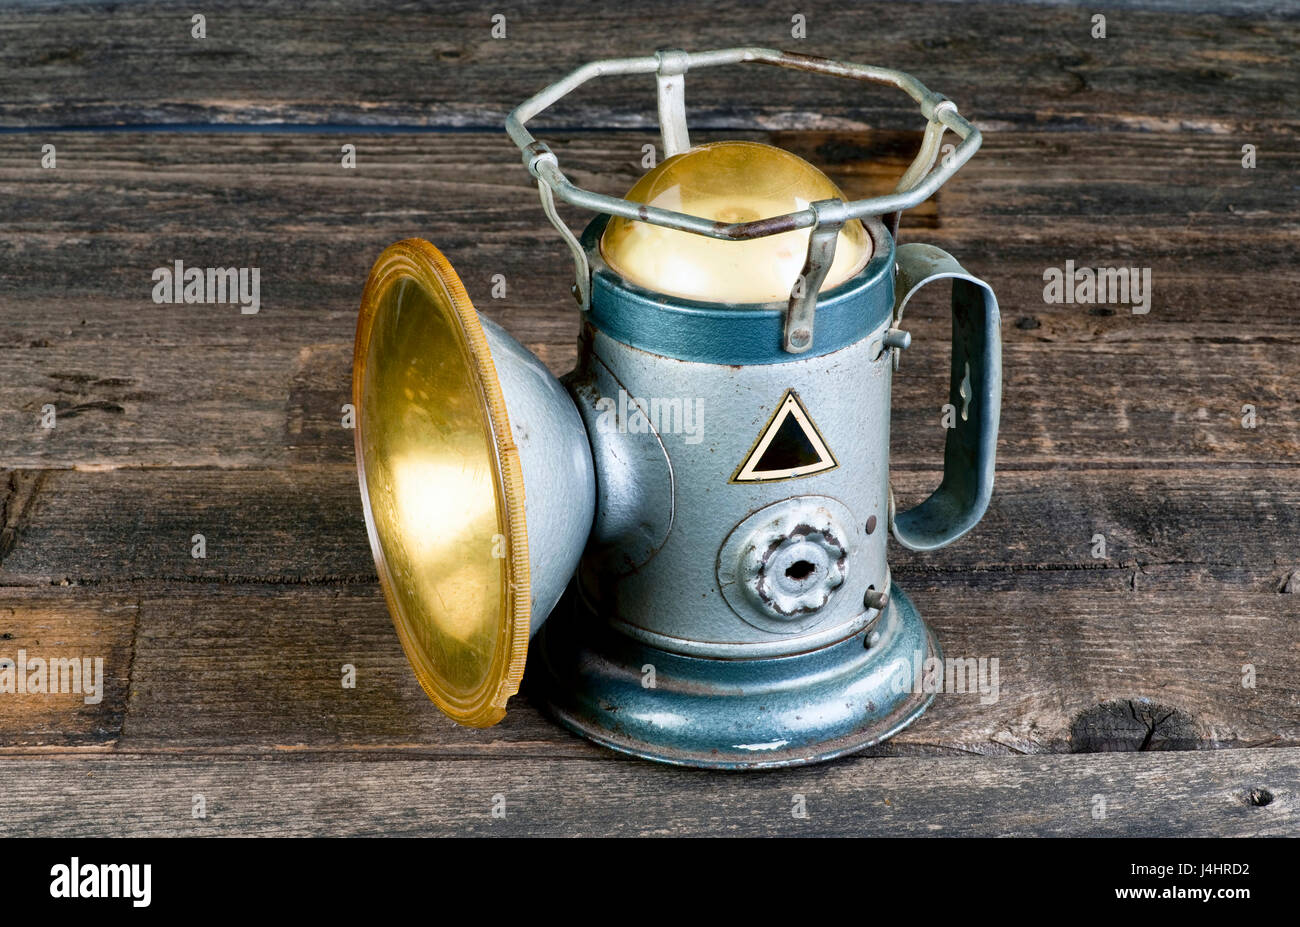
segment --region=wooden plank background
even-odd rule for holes
[[[1282,4],[1108,4],[1108,38],[1090,38],[1090,11],[1053,4],[801,4],[809,37],[794,41],[786,5],[642,3],[634,11],[530,2],[506,6],[507,38],[490,38],[491,12],[475,4],[227,4],[207,14],[208,39],[191,39],[189,6],[154,3],[0,6],[0,434],[0,655],[103,656],[104,697],[0,695],[0,833],[443,833],[1280,834],[1300,831],[1300,324],[1296,319],[1300,16]],[[500,125],[511,106],[591,57],[758,43],[904,68],[949,97],[985,131],[985,147],[935,199],[905,218],[902,239],[938,243],[993,283],[1003,307],[1005,382],[997,493],[984,523],[954,547],[928,555],[893,550],[892,567],[951,651],[1000,657],[1000,701],[945,695],[919,723],[868,754],[820,767],[743,777],[672,770],[620,758],[561,731],[521,696],[498,728],[457,728],[432,708],[409,673],[383,607],[361,520],[349,431],[342,427],[357,299],[370,262],[389,241],[417,234],[448,254],[480,307],[562,373],[576,358],[567,260]],[[821,165],[853,197],[887,190],[916,148],[920,116],[901,94],[805,75],[727,69],[687,76],[693,139],[752,138],[785,147]],[[577,183],[622,194],[654,136],[653,82],[621,78],[591,85],[537,123]],[[908,314],[915,339],[896,382],[892,468],[902,501],[918,498],[938,480],[947,342],[945,308],[931,295]],[[262,307],[154,305],[151,271],[173,263],[261,267]],[[1044,268],[1083,265],[1151,267],[1152,311],[1044,303]],[[791,819],[792,795],[809,795],[810,818]],[[340,167],[340,145],[357,145],[357,169]],[[358,667],[357,689],[340,687],[342,664]],[[192,795],[206,795],[210,817],[192,818]],[[206,535],[207,559],[189,556],[194,533]],[[1257,146],[1258,168],[1242,169],[1242,145]],[[506,795],[507,819],[490,818],[494,794]],[[40,168],[44,144],[56,146],[57,168]],[[496,273],[508,279],[506,299],[489,296]]]

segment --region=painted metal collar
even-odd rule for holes
[[[874,254],[862,271],[840,286],[821,294],[815,308],[817,337],[815,345],[805,353],[793,354],[784,349],[787,309],[785,301],[748,304],[732,304],[698,301],[655,292],[627,281],[607,266],[600,254],[599,241],[609,217],[600,215],[587,226],[581,241],[593,273],[589,323],[607,335],[634,348],[682,360],[729,365],[772,364],[825,355],[854,344],[892,321],[895,250],[893,239],[878,219],[862,222],[873,240]]]

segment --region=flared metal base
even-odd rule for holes
[[[525,686],[531,697],[568,729],[612,749],[669,764],[726,769],[753,769],[800,765],[826,760],[874,745],[907,726],[923,713],[935,696],[920,690],[921,668],[929,657],[943,658],[937,641],[908,598],[894,585],[887,609],[872,626],[839,643],[790,657],[722,660],[683,656],[649,646],[613,629],[590,612],[571,589],[532,642]]]

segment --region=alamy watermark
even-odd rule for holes
[[[1074,260],[1067,260],[1063,268],[1049,267],[1042,273],[1046,285],[1043,292],[1044,303],[1087,304],[1112,304],[1131,305],[1133,314],[1147,314],[1151,307],[1151,267],[1110,268],[1100,267],[1095,269],[1086,267],[1076,268]]]
[[[990,658],[926,657],[922,651],[915,650],[910,664],[903,664],[895,673],[892,684],[896,693],[933,694],[943,693],[956,694],[979,694],[982,706],[997,703],[1000,695],[1000,660],[996,657]]]
[[[82,695],[84,703],[89,705],[100,704],[104,691],[104,661],[102,657],[29,657],[26,650],[19,649],[16,658],[0,657],[0,694],[27,694]]]
[[[684,434],[684,443],[693,445],[701,442],[703,437],[704,400],[700,397],[643,398],[630,396],[621,388],[617,397],[600,397],[594,405],[600,414],[596,423],[597,430],[606,433],[645,433],[652,430],[660,435],[671,434]]]
[[[152,300],[158,304],[239,304],[242,315],[256,314],[260,308],[260,267],[185,267],[183,261],[177,259],[171,267],[157,267],[152,274],[153,283]]]
[[[142,908],[151,905],[151,864],[103,864],[83,863],[74,855],[67,864],[57,864],[51,868],[50,897],[58,899],[131,899],[133,907]]]

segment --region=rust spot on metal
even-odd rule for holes
[[[823,71],[827,65],[833,64],[832,60],[824,57],[795,52],[781,51],[778,56],[781,61],[787,62],[795,69]]]
[[[712,228],[717,234],[729,240],[748,240],[796,230],[800,227],[796,218],[790,214],[756,220],[750,222],[735,224],[714,221]]]

